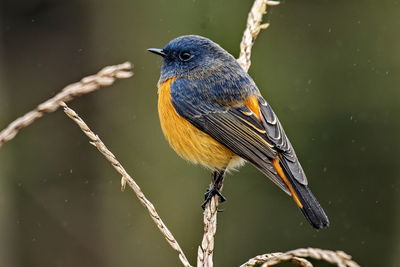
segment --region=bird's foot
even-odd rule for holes
[[[226,199],[220,192],[216,187],[212,187],[212,188],[207,189],[204,195],[205,199],[205,200],[201,206],[203,209],[204,210],[207,203],[211,201],[212,197],[214,197],[216,194],[219,198],[219,200],[221,203],[226,201]]]

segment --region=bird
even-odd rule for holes
[[[216,43],[205,37],[197,35],[183,35],[172,40],[162,48],[150,48],[146,50],[162,57],[161,73],[158,83],[158,112],[162,131],[170,145],[178,155],[193,163],[202,165],[212,171],[212,187],[206,191],[202,209],[213,196],[218,195],[221,202],[225,201],[225,197],[220,192],[225,173],[238,168],[246,162],[250,163],[291,197],[314,229],[321,229],[329,226],[329,219],[321,206],[309,188],[307,178],[295,152],[278,118],[248,73],[241,67],[233,56]]]

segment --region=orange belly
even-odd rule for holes
[[[237,165],[241,162],[241,158],[235,154],[229,149],[207,134],[198,129],[176,112],[171,102],[170,85],[175,79],[169,79],[159,85],[158,111],[162,130],[169,143],[178,154],[184,158],[194,163],[199,163],[211,169],[223,169],[233,165]]]

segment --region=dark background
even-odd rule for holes
[[[224,192],[229,200],[222,205],[225,211],[219,214],[215,253],[215,266],[237,266],[255,255],[310,246],[347,251],[363,266],[400,266],[399,158],[400,154],[399,93],[400,71],[400,1],[302,1],[283,1],[280,6],[271,8],[265,19],[272,27],[261,33],[254,47],[250,72],[263,94],[273,106],[294,146],[310,181],[311,187],[330,217],[331,228],[317,232],[311,228],[291,200],[249,164],[226,178]],[[66,85],[96,72],[103,66],[130,61],[135,65],[134,77],[73,101],[71,105],[87,122],[119,159],[154,204],[190,259],[194,264],[203,229],[201,204],[204,191],[210,180],[209,171],[189,164],[177,156],[168,146],[160,130],[156,106],[160,59],[145,50],[150,47],[162,47],[171,39],[184,34],[200,34],[212,39],[236,56],[252,1],[235,0],[179,1],[83,0],[79,1],[33,0],[28,1],[2,0],[0,7],[0,128],[55,94]],[[91,145],[81,131],[60,110],[39,120],[0,149],[0,266],[98,266],[180,266],[177,256],[158,231],[143,208],[130,190],[120,193],[120,177]]]

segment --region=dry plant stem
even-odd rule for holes
[[[212,267],[213,265],[214,238],[216,232],[217,222],[217,215],[219,202],[219,198],[216,194],[206,206],[203,215],[204,229],[204,233],[203,238],[201,244],[198,249],[198,254],[197,267]]]
[[[313,265],[306,259],[298,257],[292,257],[290,258],[285,258],[280,260],[279,263],[284,262],[288,262],[292,263],[297,266],[304,267],[313,267]],[[272,257],[280,255],[282,253],[270,253],[272,254],[268,254],[268,256]],[[265,267],[272,266],[268,263],[270,262],[265,262],[265,263],[261,265],[261,267]]]
[[[136,195],[139,200],[148,211],[152,219],[155,223],[167,241],[174,250],[178,252],[179,258],[182,263],[184,267],[191,267],[191,266],[184,253],[177,242],[172,234],[164,223],[161,219],[152,203],[147,199],[136,182],[133,179],[126,171],[110,150],[106,147],[99,137],[93,132],[90,129],[84,121],[80,118],[76,112],[69,108],[66,104],[62,102],[61,105],[64,109],[64,111],[68,117],[70,117],[80,128],[91,141],[90,143],[96,147],[111,164],[118,173],[122,175],[122,181],[121,179],[122,189],[123,189],[126,183],[130,186]]]
[[[266,12],[267,5],[276,5],[280,2],[261,0],[255,0],[255,1],[249,13],[246,26],[240,46],[241,51],[238,60],[238,62],[247,73],[251,63],[250,59],[251,55],[251,50],[255,40],[261,29],[266,29],[269,24],[261,24],[263,16]],[[197,263],[198,267],[212,267],[213,265],[214,237],[216,232],[217,222],[217,209],[219,202],[219,196],[214,196],[210,202],[206,206],[203,214],[204,228],[204,232],[202,242],[198,249],[198,254]]]
[[[246,72],[247,72],[251,64],[251,50],[254,43],[259,33],[262,29],[266,29],[269,25],[268,23],[262,24],[261,25],[263,16],[266,12],[268,6],[274,6],[280,3],[276,1],[260,0],[255,0],[253,5],[248,15],[247,23],[246,28],[243,34],[242,40],[240,46],[240,54],[238,60],[239,63]]]
[[[239,267],[250,267],[262,264],[263,267],[271,266],[276,265],[282,262],[288,261],[292,261],[296,258],[304,258],[309,257],[318,260],[322,260],[336,265],[340,267],[359,267],[359,264],[352,260],[351,256],[342,251],[335,251],[325,250],[317,248],[302,248],[290,251],[284,253],[275,253],[260,255],[253,258],[248,261]],[[312,266],[310,262],[309,265],[304,265],[297,263],[297,265],[302,266]]]
[[[132,76],[131,67],[131,63],[127,62],[119,65],[108,66],[99,71],[97,74],[83,78],[82,80],[76,83],[66,86],[60,93],[44,102],[28,113],[9,124],[8,127],[0,132],[0,149],[3,144],[12,139],[16,136],[20,129],[28,126],[41,117],[46,113],[53,112],[59,108],[61,102],[68,102],[81,95],[89,93],[98,89],[101,87],[108,86],[114,83],[116,79],[128,78]]]

